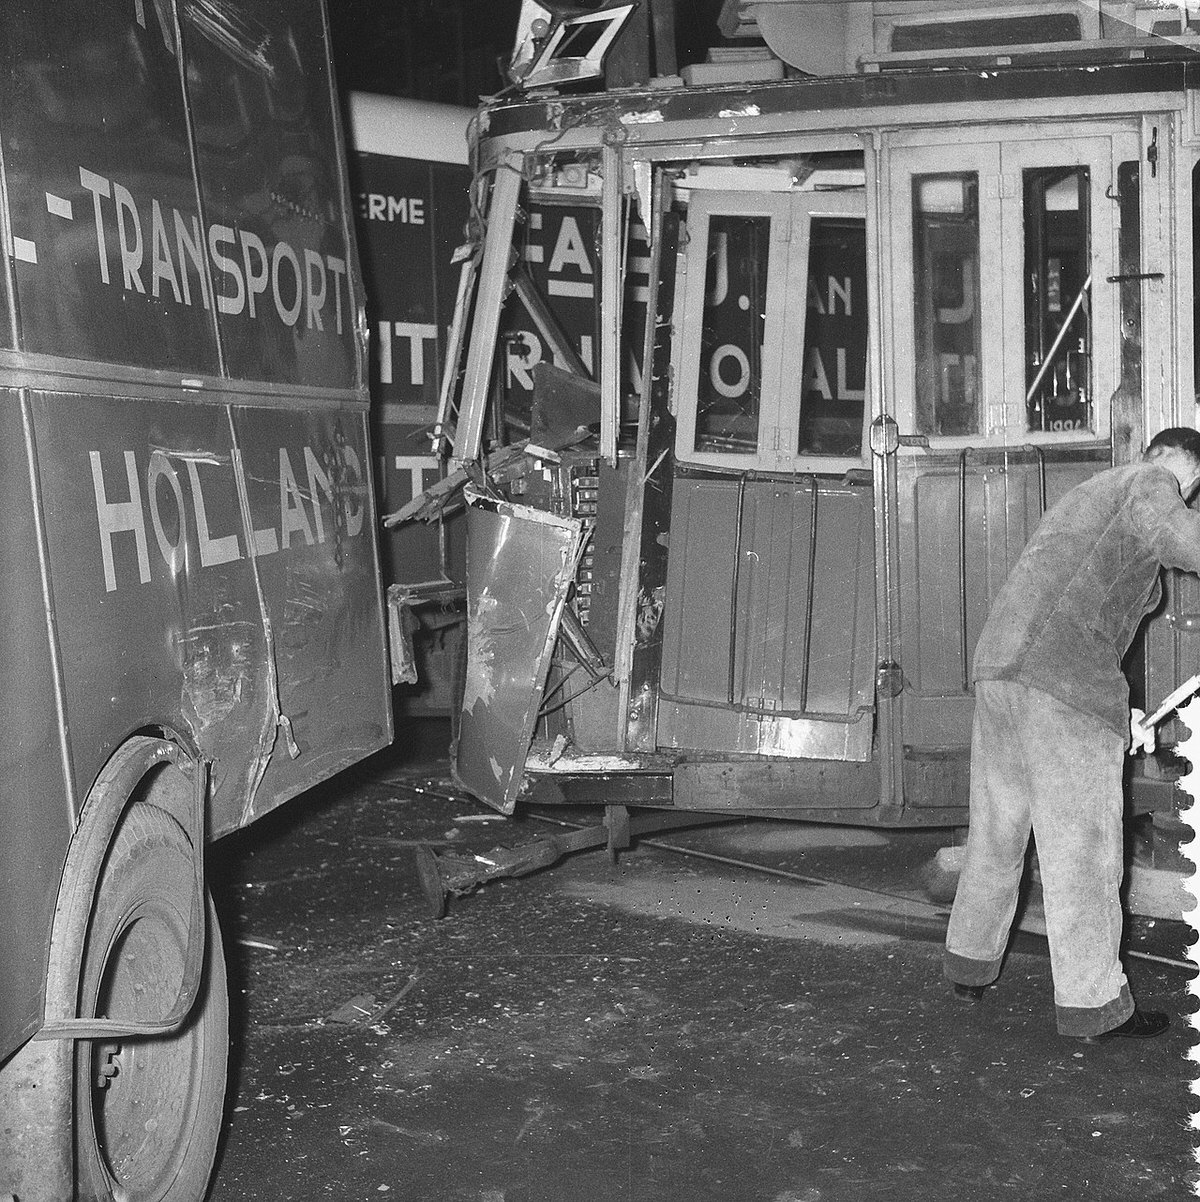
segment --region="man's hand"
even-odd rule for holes
[[[1143,725],[1145,713],[1140,709],[1132,707],[1130,715],[1130,724],[1131,744],[1127,754],[1133,755],[1143,750],[1147,753],[1153,753],[1156,747],[1156,732],[1154,727]]]

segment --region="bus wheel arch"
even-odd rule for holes
[[[202,855],[203,831],[187,816],[195,807],[196,776],[204,766],[173,741],[136,734],[110,758],[91,789],[67,857],[56,913],[47,972],[46,1023],[83,1016],[153,1021],[163,1017],[177,998],[197,912],[197,857]],[[220,931],[206,891],[198,905],[206,916],[202,976],[194,1004],[178,1029],[163,1036],[77,1040],[72,1058],[76,1178],[80,1198],[119,1196],[134,1202],[195,1202],[205,1195],[223,1115],[228,1047],[228,1001]]]

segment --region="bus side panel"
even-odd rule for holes
[[[17,391],[0,390],[0,502],[5,520],[0,526],[0,562],[23,569],[0,572],[0,665],[6,685],[0,692],[0,899],[0,1062],[40,1025],[46,947],[58,881],[71,829],[61,762],[48,635],[37,566],[38,550]]]
[[[253,809],[254,817],[388,744],[392,736],[387,649],[376,543],[371,532],[377,525],[371,482],[365,410],[244,408],[236,411],[238,436],[246,461],[249,506],[256,526],[278,532],[279,552],[259,555],[258,570],[271,618],[281,706],[290,723],[299,754],[293,757],[280,737]]]
[[[226,374],[232,377],[353,390],[364,385],[357,320],[360,298],[352,248],[348,196],[336,128],[321,4],[279,0],[242,0],[236,20],[218,23],[199,5],[180,5],[191,111]]]
[[[13,239],[13,260],[23,351],[190,373],[218,373],[219,363],[206,274],[208,251],[191,170],[186,118],[169,10],[152,5],[139,22],[134,5],[90,0],[67,0],[51,5],[25,5],[0,28],[0,112]]]
[[[235,806],[254,774],[248,759],[273,730],[265,635],[239,507],[229,419],[223,406],[41,392],[33,399],[40,471],[51,563],[52,590],[66,675],[67,714],[81,798],[110,754],[134,731],[152,725],[174,726],[214,760],[214,814]],[[280,448],[266,461],[277,476]],[[244,465],[248,475],[260,469],[257,457]],[[285,448],[302,463],[303,447]]]
[[[174,725],[214,761],[211,835],[230,830],[386,743],[390,736],[381,607],[372,540],[365,419],[361,411],[232,410],[217,405],[43,394],[37,398],[37,424],[59,634],[68,673],[67,707],[81,795],[105,759],[134,730],[147,725]],[[283,713],[291,719],[299,752],[293,762],[285,733],[276,731],[275,690]]]

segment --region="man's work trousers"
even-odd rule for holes
[[[1014,915],[1031,827],[1038,855],[1059,1033],[1072,1036],[1096,1035],[1121,1023],[1132,1013],[1133,1003],[1119,957],[1123,915],[1118,894],[1123,870],[1122,789],[1124,739],[1099,720],[1068,707],[1046,693],[1011,681],[977,681],[971,768],[970,824],[965,859],[948,928],[944,965],[948,980],[969,985],[989,985],[998,975]]]

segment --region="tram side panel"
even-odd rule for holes
[[[821,483],[822,502],[815,504],[814,475],[795,480],[753,480],[744,485],[706,473],[680,474],[670,442],[659,436],[671,423],[661,386],[653,389],[651,502],[642,518],[656,527],[638,585],[635,672],[639,679],[628,717],[574,701],[565,707],[566,728],[547,726],[544,737],[568,732],[577,748],[620,750],[627,720],[629,745],[639,750],[688,749],[736,755],[750,751],[794,759],[821,755],[869,761],[873,680],[873,582],[869,488],[861,478]],[[800,295],[811,294],[802,388],[788,390],[796,422],[816,455],[842,451],[847,442],[861,449],[864,389],[858,344],[866,343],[861,217],[849,216],[816,240],[822,252],[830,239],[858,244],[857,274],[845,267],[846,251],[836,263],[856,278],[853,284],[818,256],[816,289],[796,283]],[[595,263],[590,254],[598,213],[582,201],[532,205],[517,255],[537,292],[554,301],[554,312],[580,361],[576,373],[588,372],[596,334]],[[513,489],[527,504],[572,511],[596,526],[591,552],[576,583],[572,604],[602,653],[612,657],[617,598],[615,570],[608,580],[605,560],[621,524],[606,520],[605,501],[626,494],[620,471],[613,478],[581,451],[565,455],[561,469],[545,464]],[[499,369],[505,388],[505,423],[511,440],[538,425],[538,370],[551,353],[525,308],[511,298],[502,320]],[[647,288],[635,284],[624,336],[622,397],[637,399]],[[692,782],[687,791],[688,805],[739,805],[738,790]],[[669,536],[671,568],[664,574],[667,540],[659,502],[674,493],[681,519]],[[674,254],[669,251],[658,313],[680,312],[673,300]],[[738,509],[738,516],[712,510],[723,499]],[[744,557],[753,564],[742,575],[730,566]],[[645,278],[650,259],[630,256]],[[737,553],[728,542],[745,519]],[[564,296],[581,307],[572,321]],[[875,805],[873,789],[854,805]],[[706,380],[716,368],[706,361],[700,372]],[[806,541],[815,522],[819,530],[810,547]],[[843,636],[848,621],[855,637]]]
[[[760,711],[796,708],[786,690],[808,667],[776,642],[782,624],[802,622],[816,592],[814,572],[775,582],[786,549],[775,528],[791,531],[790,554],[815,565],[807,520],[831,506],[813,503],[840,489],[854,492],[860,512],[896,505],[876,526],[875,573],[887,572],[899,629],[875,680],[900,718],[890,750],[864,739],[854,750],[880,774],[894,755],[904,791],[860,790],[864,821],[955,823],[965,820],[973,694],[970,663],[990,605],[1044,511],[1087,476],[1139,453],[1127,427],[1157,428],[1194,418],[1189,401],[1171,409],[1160,399],[1161,381],[1129,372],[1133,351],[1164,364],[1186,349],[1186,335],[1169,322],[1148,323],[1142,348],[1140,322],[1126,295],[1131,280],[1152,297],[1171,260],[1165,230],[1177,228],[1165,132],[1177,127],[1174,116],[1132,119],[1130,98],[1115,93],[1140,81],[1121,68],[1087,84],[1115,94],[1105,102],[1039,127],[991,105],[975,108],[975,124],[920,118],[915,129],[884,133],[880,206],[867,208],[867,224],[879,218],[880,348],[885,374],[879,434],[894,422],[901,443],[874,472],[890,492],[872,496],[863,454],[848,473],[814,470],[811,477],[840,482],[784,497],[780,471],[762,431],[721,426],[728,445],[693,446],[694,429],[666,439],[667,422],[696,418],[695,352],[672,362],[674,394],[660,409],[645,470],[673,488],[670,527],[653,529],[657,573],[636,603],[668,645],[664,651],[635,648],[625,749],[664,753],[657,768],[677,752],[715,761],[757,753],[787,761],[781,745],[763,743]],[[1151,621],[1147,691],[1159,697],[1187,673],[1190,586]],[[511,384],[542,349],[511,300],[496,352],[507,390],[510,440],[533,423],[532,406]],[[777,452],[796,428],[791,407],[808,388],[808,350],[777,336],[774,362],[794,366],[773,405]],[[542,507],[571,505],[570,477],[540,464],[522,495]],[[689,311],[671,316],[679,345],[702,307],[704,259],[698,253],[688,272]],[[869,582],[840,561],[821,585],[841,584],[841,599],[870,597]],[[554,266],[593,273],[546,238],[550,269],[531,273],[538,288],[552,292]],[[870,680],[853,673],[858,714],[870,711]],[[836,757],[820,750],[796,770],[816,776]],[[741,314],[795,314],[800,305],[741,306]],[[737,196],[696,202],[687,216],[733,204]],[[765,191],[748,203],[756,218],[774,210]],[[744,344],[768,357],[764,332],[751,329]],[[812,604],[814,636],[835,625]],[[825,698],[820,722],[848,707]],[[701,226],[695,221],[689,242],[702,249]],[[770,675],[786,662],[784,687]],[[780,270],[796,252],[778,252]],[[588,622],[601,614],[592,595]]]
[[[1075,139],[1018,140],[1002,127],[985,127],[972,143],[955,140],[956,170],[947,173],[935,131],[924,134],[930,143],[894,153],[889,184],[892,284],[890,369],[900,425],[931,444],[921,451],[901,450],[897,467],[907,801],[922,806],[940,806],[938,773],[964,804],[973,706],[972,658],[989,606],[1042,514],[1073,486],[1113,462],[1107,403],[1120,384],[1120,341],[1135,326],[1114,283],[1122,247],[1138,242],[1137,158],[1122,183],[1127,203],[1113,203],[1113,163],[1137,153],[1126,122],[1078,124]],[[981,183],[990,170],[1004,170],[1011,185],[995,195]],[[1135,253],[1124,269],[1135,273],[1141,268]]]

